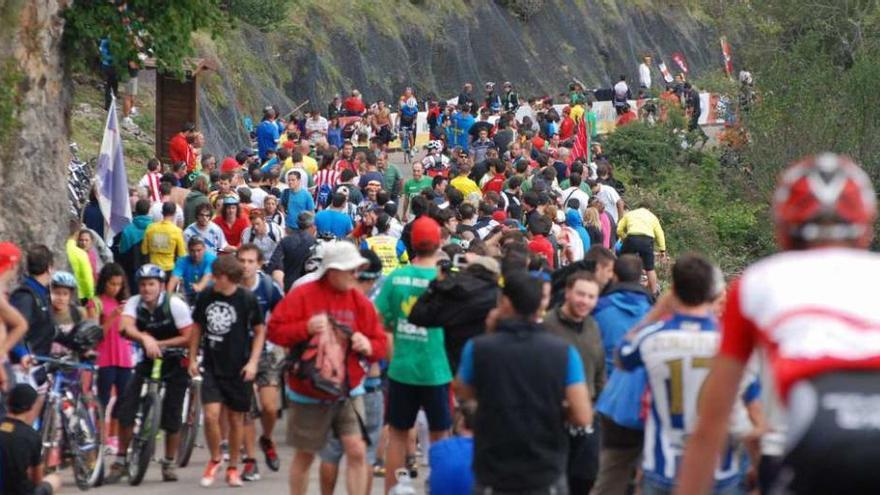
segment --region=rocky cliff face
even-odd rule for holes
[[[0,0],[0,128],[0,239],[14,241],[24,245],[34,242],[44,243],[56,249],[61,247],[67,231],[66,165],[69,159],[67,152],[68,118],[70,95],[60,48],[63,23],[58,14],[66,3],[62,0]]]
[[[456,2],[456,8],[429,12],[415,21],[401,14],[402,7],[380,13],[383,22],[368,22],[361,11],[306,11],[290,13],[306,19],[298,30],[275,28],[267,34],[245,25],[223,37],[218,44],[204,43],[200,48],[205,55],[219,58],[219,74],[209,77],[201,96],[202,125],[207,134],[209,149],[223,154],[246,144],[242,124],[243,115],[257,115],[264,104],[275,103],[284,111],[306,100],[324,107],[334,93],[344,93],[358,87],[368,100],[397,97],[405,86],[413,86],[421,96],[431,93],[449,98],[457,95],[463,82],[472,81],[478,91],[484,81],[513,81],[522,96],[559,94],[574,77],[593,87],[609,87],[621,73],[637,81],[637,66],[645,52],[664,59],[672,71],[671,52],[680,51],[686,56],[692,74],[720,65],[717,36],[708,25],[682,8],[673,8],[666,2],[595,0],[544,0],[528,18],[521,19],[495,1]]]

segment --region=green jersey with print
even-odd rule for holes
[[[404,185],[404,192],[405,196],[411,198],[421,193],[422,190],[426,188],[431,188],[433,180],[430,176],[423,176],[421,180],[411,179],[407,180]]]
[[[382,315],[386,330],[393,332],[393,356],[389,365],[388,376],[392,379],[403,384],[428,386],[447,384],[453,379],[445,351],[443,330],[439,327],[422,327],[411,324],[406,318],[420,295],[425,292],[430,282],[436,278],[437,268],[408,265],[396,269],[386,277],[381,291],[375,301],[377,311]]]

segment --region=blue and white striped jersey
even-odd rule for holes
[[[618,350],[621,366],[630,370],[644,366],[647,372],[651,395],[651,408],[645,423],[643,470],[646,478],[656,484],[673,488],[688,436],[693,432],[697,421],[697,406],[702,386],[708,374],[711,363],[719,347],[720,337],[715,318],[674,314],[670,319],[645,327],[630,340],[624,340]],[[716,490],[738,483],[741,473],[741,453],[737,442],[733,441],[728,443],[715,472]],[[741,390],[744,401],[751,401],[757,397],[759,388],[752,375]],[[734,416],[743,417],[744,407],[741,403],[736,406]]]

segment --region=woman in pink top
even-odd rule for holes
[[[109,263],[103,267],[99,274],[96,288],[97,300],[100,312],[99,320],[104,330],[104,338],[97,348],[98,355],[97,359],[98,373],[97,383],[99,399],[106,410],[112,391],[115,386],[117,397],[121,396],[131,377],[134,364],[131,343],[120,335],[119,330],[120,316],[128,295],[127,280],[125,272],[119,264]],[[112,416],[115,422],[117,416],[117,408],[114,407]]]

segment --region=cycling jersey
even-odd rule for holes
[[[827,248],[780,253],[751,266],[730,289],[723,321],[723,335],[719,353],[746,363],[758,343],[766,348],[769,367],[782,400],[786,400],[789,389],[797,382],[836,370],[880,369],[880,306],[866,283],[880,278],[880,256],[866,251],[842,248]]]
[[[439,175],[445,176],[448,174],[449,164],[449,159],[444,155],[427,155],[422,161],[423,168],[426,174],[432,177]]]

